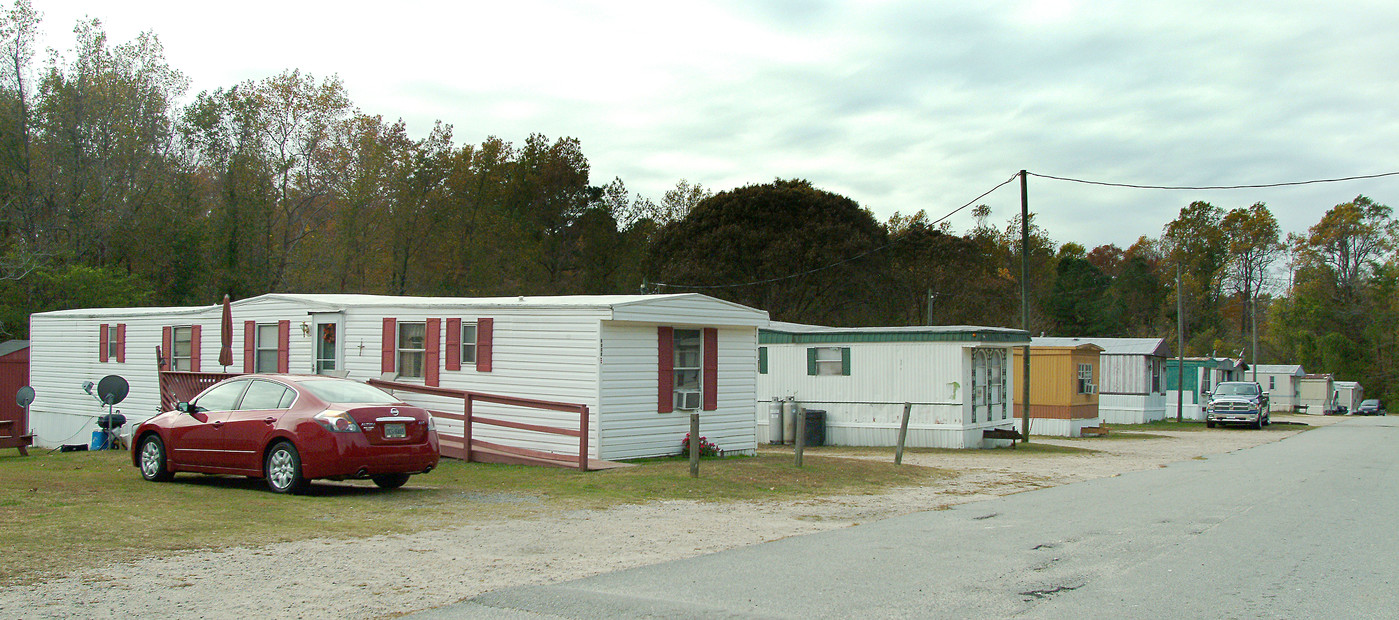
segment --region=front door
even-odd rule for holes
[[[343,313],[313,313],[314,328],[312,341],[313,351],[313,373],[336,376],[344,376],[343,363]]]

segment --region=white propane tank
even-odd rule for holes
[[[778,397],[773,397],[770,407],[768,426],[769,444],[781,444],[783,441],[783,426],[782,403]]]
[[[782,436],[784,444],[793,444],[796,432],[795,427],[798,405],[794,398],[790,396],[782,403]]]

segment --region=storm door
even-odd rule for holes
[[[313,327],[311,337],[313,352],[313,370],[315,374],[342,376],[346,374],[343,368],[343,313],[313,313]]]

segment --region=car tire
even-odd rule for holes
[[[379,487],[385,489],[395,489],[404,485],[410,479],[410,474],[399,473],[393,474],[383,474],[371,476],[371,480]]]
[[[299,453],[289,441],[281,441],[274,445],[267,455],[265,462],[265,476],[269,487],[273,492],[287,494],[304,494],[309,482],[302,475]]]
[[[1261,416],[1254,421],[1252,425],[1255,430],[1261,430],[1264,426],[1264,422]]]
[[[168,466],[167,455],[162,442],[158,435],[151,433],[141,440],[139,449],[141,474],[146,481],[161,482],[172,480],[173,475]]]
[[[1209,428],[1215,428],[1216,424],[1215,422],[1206,420],[1206,427]]]

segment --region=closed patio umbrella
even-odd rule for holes
[[[232,362],[232,352],[233,326],[231,314],[231,305],[229,296],[226,294],[223,300],[223,309],[221,325],[221,346],[218,359],[219,364],[224,367],[225,373]]]

